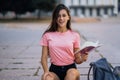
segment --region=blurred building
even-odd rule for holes
[[[66,6],[70,8],[71,14],[72,16],[87,17],[104,17],[108,16],[106,17],[113,16],[114,16],[118,14],[118,0],[56,0],[59,2],[57,3],[62,3],[66,5]]]

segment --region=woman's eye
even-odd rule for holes
[[[61,16],[66,17],[66,15],[64,14]]]
[[[66,14],[62,14],[64,15],[58,15],[58,17],[66,17]]]

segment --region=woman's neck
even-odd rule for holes
[[[69,29],[65,28],[58,28],[58,32],[61,32],[62,33],[67,31]]]

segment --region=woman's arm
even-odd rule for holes
[[[75,48],[74,50],[75,54],[75,62],[78,64],[80,64],[87,60],[88,56],[88,54],[82,54],[79,52],[77,51],[81,50],[79,48]],[[87,52],[86,51],[86,53],[87,53]]]
[[[48,66],[48,61],[47,63],[48,55],[48,47],[46,46],[42,46],[42,51],[41,62],[44,72],[48,72],[49,71]]]
[[[47,59],[48,61],[48,57],[49,53],[48,55],[49,51],[47,46],[43,46],[42,49],[42,51],[41,62],[44,72],[44,74],[42,76],[42,80],[46,80],[47,76],[48,76],[49,78],[54,76],[53,75],[51,72],[49,72],[48,64]]]

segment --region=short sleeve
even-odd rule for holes
[[[77,32],[75,35],[75,37],[74,48],[79,48],[80,46],[80,36]]]
[[[48,41],[47,36],[48,35],[44,34],[41,39],[40,41],[40,45],[43,46],[48,46]]]

